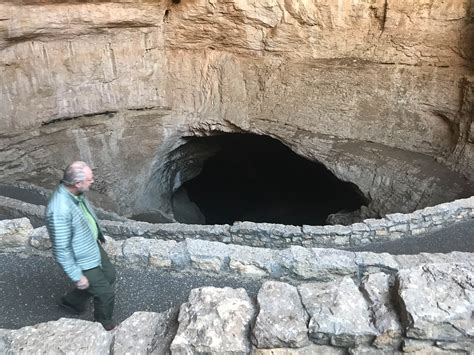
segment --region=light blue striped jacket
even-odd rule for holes
[[[60,184],[50,197],[46,210],[46,225],[53,247],[53,254],[55,259],[61,266],[70,279],[75,282],[79,281],[82,275],[82,270],[86,270],[94,268],[101,265],[101,258],[98,244],[93,234],[92,230],[79,205],[79,201],[70,193],[64,185]],[[83,200],[97,223],[99,231],[99,240],[104,241],[103,235],[99,226],[97,217],[86,199]]]

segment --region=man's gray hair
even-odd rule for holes
[[[71,186],[79,182],[81,182],[85,180],[85,171],[88,167],[90,170],[90,168],[85,162],[81,161],[75,161],[65,168],[62,180],[62,183],[66,185]]]

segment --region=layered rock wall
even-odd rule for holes
[[[87,1],[83,2],[41,1],[3,2],[0,6],[0,75],[0,156],[5,163],[0,170],[0,179],[33,181],[50,188],[63,166],[74,158],[86,160],[95,167],[100,192],[118,203],[107,205],[123,213],[159,210],[172,216],[169,204],[170,194],[190,176],[183,172],[183,164],[166,165],[168,155],[183,144],[182,137],[227,132],[250,132],[275,137],[308,159],[322,162],[341,179],[355,183],[372,203],[371,208],[379,213],[405,212],[472,194],[472,97],[469,93],[472,76],[474,26],[472,4],[466,0],[444,2],[418,1],[322,1],[316,2],[275,0],[218,2],[200,0],[175,3],[168,1]]]

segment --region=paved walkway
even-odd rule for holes
[[[463,222],[451,225],[441,230],[427,234],[402,240],[396,241],[373,244],[366,246],[349,249],[356,251],[370,251],[379,253],[384,252],[397,255],[406,254],[418,254],[423,252],[434,253],[447,253],[453,251],[474,252],[474,218],[469,221]]]
[[[79,317],[70,315],[56,305],[56,300],[70,288],[71,284],[51,258],[35,256],[24,258],[12,255],[0,254],[0,328],[15,329],[25,326],[58,319],[62,317],[77,318],[93,320],[91,303],[88,311]],[[212,277],[193,274],[179,274],[153,270],[142,270],[117,268],[118,276],[116,287],[116,306],[114,314],[117,321],[122,321],[137,311],[147,311],[162,312],[187,301],[190,290],[202,286],[230,287],[234,288],[244,287],[251,297],[255,296],[260,286],[260,282],[227,277]]]

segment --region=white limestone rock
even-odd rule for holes
[[[170,309],[169,311],[161,313],[149,312],[136,312],[120,324],[115,333],[114,352],[116,354],[165,354],[169,352],[169,347],[176,330],[177,325],[176,321],[177,317],[178,309]]]
[[[309,249],[297,246],[293,246],[280,252],[279,251],[282,267],[298,278],[319,280],[324,281],[331,280],[343,275],[355,275],[358,269],[355,260],[355,254],[352,252],[343,251],[332,249],[325,249],[317,248]]]
[[[398,298],[402,307],[401,318],[408,337],[419,339],[435,339],[449,341],[455,341],[474,337],[474,321],[473,317],[474,307],[474,274],[472,265],[439,263],[440,264],[426,264],[413,268],[399,271],[397,276],[398,284]]]
[[[20,219],[6,220],[0,220],[0,250],[7,249],[24,248],[28,243],[29,238],[29,234],[33,231],[33,227],[30,222],[27,218],[18,218]]]
[[[106,242],[102,244],[103,249],[105,250],[110,259],[111,260],[115,262],[122,262],[124,258],[123,253],[123,247],[124,241],[122,240],[116,240],[107,235],[105,236],[104,237],[106,241]]]
[[[12,330],[3,335],[0,332],[0,347],[1,353],[12,354],[52,354],[56,355],[69,354],[109,354],[113,337],[112,332],[105,331],[100,323],[76,319],[62,318],[56,321],[52,321],[22,328],[17,330]],[[3,345],[6,349],[1,349]]]
[[[10,348],[10,340],[9,340],[12,330],[4,329],[0,329],[0,354],[7,354],[7,350],[8,352]]]
[[[31,246],[39,250],[48,250],[52,248],[52,244],[47,230],[45,226],[34,229],[30,234],[30,240],[29,242]]]
[[[352,347],[358,344],[366,344],[371,342],[378,333],[373,327],[370,321],[370,314],[367,303],[352,279],[347,276],[341,279],[332,282],[318,283],[308,283],[300,285],[298,288],[303,303],[311,318],[308,326],[310,339],[315,343],[324,345],[329,344],[337,346]]]
[[[439,355],[444,354],[444,355],[453,354],[453,352],[442,349],[436,346],[434,341],[424,340],[408,339],[404,339],[402,346],[403,353],[413,354],[420,355],[428,355],[435,354]]]
[[[179,249],[180,244],[175,241],[171,240],[153,240],[149,247],[149,266],[162,269],[163,268],[168,269],[173,266],[173,256],[175,252]]]
[[[381,348],[398,348],[402,335],[402,328],[397,314],[391,299],[392,292],[394,291],[395,276],[380,272],[368,275],[362,280],[362,287],[366,294],[370,302],[370,308],[372,312],[375,326],[380,333],[374,342],[374,345]]]
[[[348,349],[348,354],[353,355],[384,355],[388,354],[393,355],[402,355],[401,351],[396,351],[392,349],[380,349],[366,345],[361,345],[354,348],[352,348]]]
[[[205,271],[219,272],[224,266],[229,253],[231,249],[231,247],[223,243],[199,240],[187,239],[185,242],[187,251],[189,255],[191,263],[194,268]]]
[[[123,252],[124,262],[129,265],[134,266],[145,267],[149,265],[150,248],[153,243],[153,240],[148,239],[141,237],[135,237],[126,240],[123,245]]]
[[[335,347],[323,345],[312,344],[305,347],[295,349],[293,348],[284,348],[262,349],[254,349],[251,353],[251,355],[343,355],[347,354],[346,349],[342,348]]]
[[[470,339],[470,340],[455,342],[450,342],[436,341],[435,344],[440,348],[444,350],[449,351],[461,353],[464,352],[468,354],[474,354],[474,339]]]
[[[259,306],[259,311],[253,331],[254,344],[259,348],[299,348],[309,344],[308,335],[308,330],[306,325],[309,317],[302,304],[296,287],[281,282],[269,281],[263,284],[259,291],[257,298]]]
[[[274,257],[274,252],[269,249],[235,245],[233,246],[229,255],[229,266],[230,270],[246,277],[264,277],[272,274],[274,270],[279,269],[278,263]]]
[[[197,353],[218,354],[246,354],[250,351],[249,334],[249,327],[255,311],[251,301],[245,290],[241,288],[237,289],[228,288],[202,287],[204,288],[193,289],[190,293],[188,301],[181,306],[178,319],[179,325],[177,333],[171,345],[171,350],[174,355]]]
[[[402,267],[392,254],[384,253],[362,252],[356,252],[355,255],[356,264],[360,267],[364,269],[375,268],[380,269],[380,268],[392,270],[397,271]],[[412,255],[411,255],[406,257],[413,259],[417,257]]]

